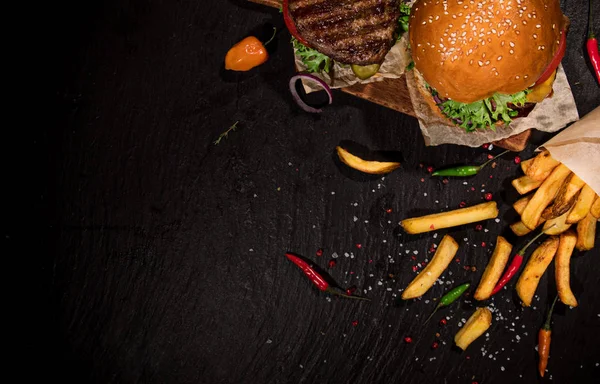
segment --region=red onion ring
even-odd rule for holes
[[[328,105],[332,104],[333,98],[332,92],[330,87],[321,79],[313,75],[304,73],[300,73],[292,77],[289,82],[289,87],[293,97],[294,101],[305,111],[311,113],[318,113],[322,112],[322,108],[316,108],[309,105],[303,100],[296,89],[296,84],[298,80],[308,80],[318,84],[327,94],[329,100]]]

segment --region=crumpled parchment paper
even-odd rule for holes
[[[579,177],[584,181],[598,194],[600,194],[600,107],[598,107],[578,121],[555,136],[536,150],[540,151],[542,147],[548,150],[553,157],[564,164]]]
[[[416,86],[417,76],[421,76],[415,71],[407,72],[406,77],[411,99],[426,145],[431,146],[450,143],[473,147],[477,147],[490,142],[507,138],[532,128],[547,132],[554,132],[560,130],[568,124],[578,119],[578,111],[565,72],[560,64],[553,87],[554,94],[550,97],[537,104],[527,117],[514,119],[509,125],[498,126],[495,131],[490,129],[467,132],[460,127],[448,125],[448,121],[432,110],[419,91]]]
[[[407,48],[408,44],[408,34],[404,33],[400,40],[392,47],[386,56],[377,74],[365,80],[360,80],[353,72],[350,65],[345,65],[335,62],[333,71],[334,79],[332,84],[329,74],[325,73],[313,73],[311,74],[323,80],[333,89],[347,87],[357,83],[365,84],[380,81],[386,78],[399,78],[404,74],[406,67],[411,61],[410,53]],[[322,88],[309,81],[302,81],[306,93],[323,90]],[[296,54],[296,50],[294,50],[295,64],[298,72],[303,72],[307,69],[302,62],[301,58]]]

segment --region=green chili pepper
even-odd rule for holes
[[[441,298],[438,304],[434,310],[424,323],[425,325],[429,321],[439,308],[450,305],[455,301],[470,287],[470,283],[466,283],[452,289]]]
[[[478,166],[474,165],[461,166],[452,168],[443,169],[432,173],[432,176],[456,176],[460,177],[471,176],[476,174],[487,165],[492,161],[505,154],[510,151],[508,150],[503,152],[490,159],[483,164]]]

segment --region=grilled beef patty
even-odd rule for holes
[[[308,43],[311,47],[341,63],[361,65],[381,64],[394,42],[394,36],[399,15],[399,0],[289,0],[289,13],[299,33]]]

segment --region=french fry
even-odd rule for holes
[[[510,225],[511,230],[518,236],[522,236],[526,235],[532,231],[532,229],[529,229],[521,220],[517,222]],[[538,226],[545,222],[544,218],[539,220],[541,221],[538,224]]]
[[[475,300],[485,300],[489,298],[496,284],[500,278],[512,250],[512,246],[503,236],[498,236],[497,239],[495,248],[491,258],[487,265],[478,287],[474,295]]]
[[[537,190],[532,198],[529,202],[521,215],[521,220],[528,228],[533,229],[536,227],[541,217],[543,211],[552,201],[566,178],[571,172],[565,165],[562,164],[556,167]]]
[[[597,194],[594,202],[591,207],[590,212],[596,219],[600,218],[600,198]]]
[[[560,216],[571,209],[571,207],[575,204],[577,195],[585,184],[585,182],[572,172],[571,174],[559,190],[552,205],[546,208],[542,216],[548,220],[552,218]],[[552,213],[544,215],[548,209]]]
[[[535,158],[532,158],[521,162],[520,165],[523,172],[525,175],[527,172],[527,170],[530,166],[531,165]]]
[[[464,350],[475,340],[488,330],[492,321],[492,316],[491,311],[487,308],[477,308],[476,310],[467,321],[463,327],[458,331],[454,338],[455,343],[460,349]]]
[[[527,205],[533,196],[533,194],[531,194],[521,198],[514,203],[513,202],[513,207],[518,214],[521,215]]]
[[[566,220],[570,211],[567,211],[560,216],[556,217],[545,222],[543,230],[547,235],[558,235],[568,230],[571,226],[571,224],[566,223]]]
[[[383,174],[388,173],[400,167],[402,165],[398,162],[390,162],[368,161],[361,158],[352,154],[343,148],[337,145],[336,150],[340,160],[345,164],[352,168],[365,173],[372,174]]]
[[[543,151],[535,157],[533,161],[527,170],[526,175],[530,177],[533,181],[542,181],[549,176],[554,169],[561,164],[561,163],[553,158],[548,151]]]
[[[529,229],[521,220],[510,225],[511,230],[518,236],[522,236],[526,235],[532,231],[532,229]],[[520,199],[513,203],[513,207],[520,216],[529,202],[533,196],[533,193]],[[536,227],[538,227],[546,221],[544,218],[541,218]]]
[[[432,259],[422,271],[412,281],[403,292],[402,299],[405,300],[419,297],[426,293],[448,266],[449,264],[454,258],[458,249],[458,243],[449,235],[445,235],[439,245]]]
[[[567,223],[571,224],[576,223],[586,217],[594,201],[596,195],[593,189],[587,185],[583,186],[578,196],[574,206],[569,214],[567,218]]]
[[[551,236],[546,239],[532,254],[524,270],[518,280],[516,286],[516,291],[524,306],[530,306],[541,277],[554,257],[558,248],[559,242],[559,238],[555,236]]]
[[[543,181],[534,181],[526,175],[513,180],[512,184],[519,194],[523,195],[537,188],[541,185]]]
[[[572,230],[568,230],[560,235],[559,244],[555,259],[555,279],[560,300],[565,304],[575,308],[578,304],[570,286],[570,261],[577,239],[577,234]]]
[[[481,221],[498,217],[498,211],[496,202],[492,201],[473,206],[450,211],[402,220],[400,224],[407,233],[412,234],[417,234],[437,230],[443,228],[448,228]]]
[[[577,223],[577,239],[576,246],[578,250],[583,251],[592,249],[594,247],[596,227],[596,223],[597,219],[589,212],[586,217]]]

